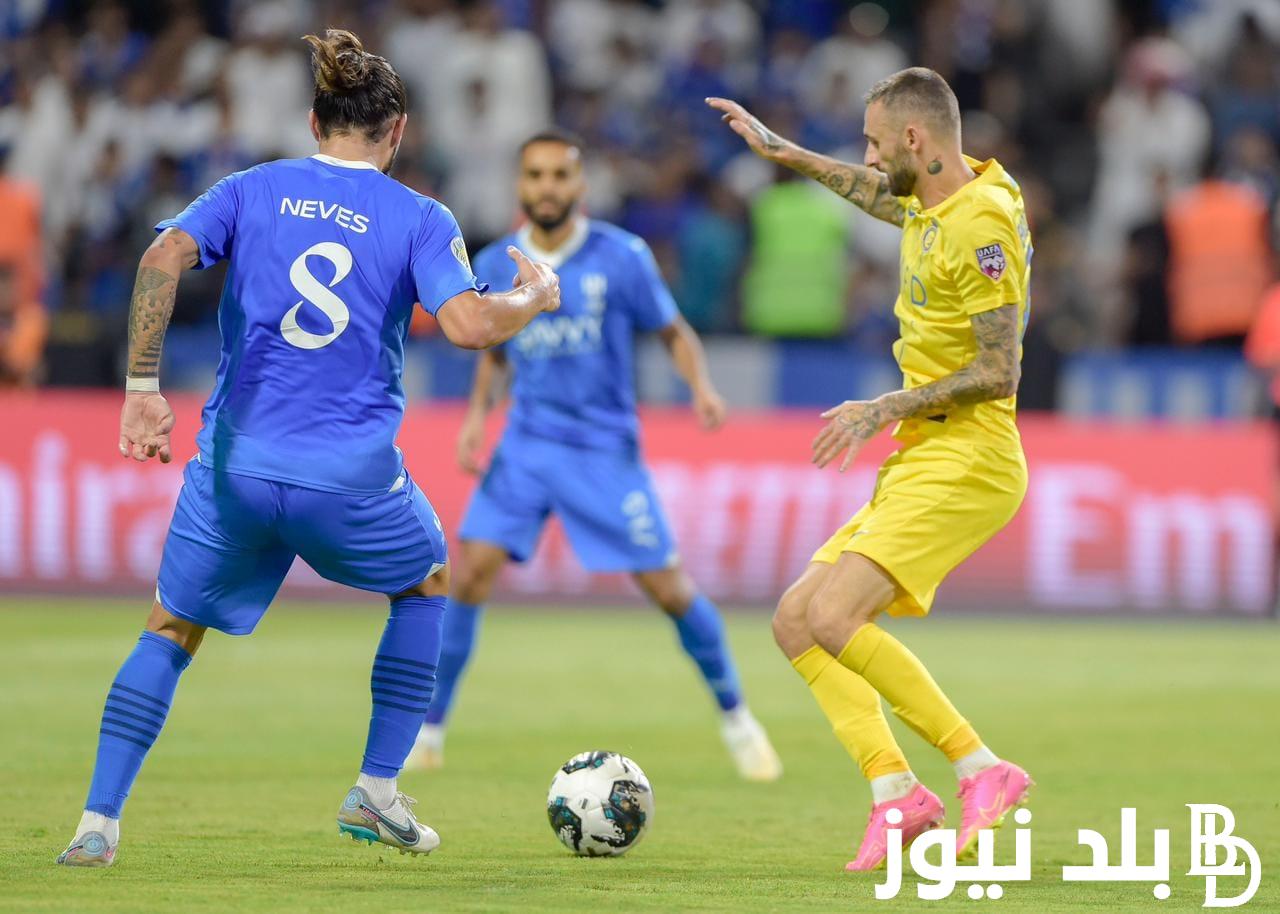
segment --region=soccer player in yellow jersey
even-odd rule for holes
[[[956,768],[963,808],[956,853],[965,857],[975,852],[978,829],[994,827],[1024,798],[1031,781],[1024,770],[993,755],[910,650],[875,623],[880,614],[924,616],[945,576],[1007,523],[1023,501],[1028,473],[1014,419],[1022,336],[1027,317],[1031,241],[1018,185],[994,159],[982,163],[962,155],[958,101],[943,78],[929,69],[913,68],[895,73],[874,86],[866,97],[864,165],[848,164],[808,151],[780,137],[736,103],[725,99],[707,100],[758,155],[811,177],[880,219],[902,226],[900,284],[895,309],[901,332],[893,352],[904,374],[904,388],[869,401],[847,401],[822,414],[828,421],[813,443],[813,461],[821,468],[840,458],[843,471],[865,443],[890,424],[901,446],[881,467],[872,498],[816,552],[806,570],[781,598],[772,624],[778,644],[808,684],[839,738],[870,782],[874,802],[863,841],[848,870],[874,869],[884,864],[889,811],[901,811],[904,844],[943,822],[943,803],[915,778],[883,715],[882,696],[900,719],[946,755]]]

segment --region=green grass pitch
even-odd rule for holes
[[[895,902],[875,902],[871,877],[841,871],[865,820],[868,793],[797,676],[774,650],[763,613],[731,613],[730,630],[752,706],[772,734],[788,770],[777,785],[737,782],[719,740],[712,706],[664,619],[635,608],[592,611],[493,610],[484,622],[478,655],[460,692],[443,772],[406,774],[401,783],[444,841],[431,857],[411,858],[339,838],[333,815],[355,775],[367,725],[369,665],[384,617],[382,607],[277,606],[251,639],[211,634],[180,686],[172,715],[132,794],[116,866],[107,871],[59,869],[52,861],[72,834],[87,786],[102,700],[110,678],[137,636],[146,606],[101,601],[4,598],[0,608],[0,911],[66,912],[662,911],[957,911],[977,908],[960,887],[948,902],[921,903],[909,885]],[[1003,620],[953,617],[891,623],[893,631],[916,650],[994,750],[1026,765],[1039,783],[1033,796],[1034,880],[1006,886],[1003,900],[981,903],[1008,912],[1200,911],[1204,880],[1188,878],[1188,802],[1226,803],[1263,858],[1263,885],[1247,911],[1280,911],[1280,628],[1273,624]],[[647,839],[622,859],[577,859],[558,845],[545,820],[544,795],[556,766],[578,750],[618,750],[638,760],[654,784],[657,812]],[[1116,837],[1122,805],[1139,807],[1140,862],[1150,862],[1150,828],[1172,828],[1172,899],[1158,903],[1146,884],[1064,884],[1059,867],[1089,860],[1074,838],[1082,826]],[[941,756],[899,727],[916,772],[957,810],[953,778]]]

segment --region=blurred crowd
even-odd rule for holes
[[[928,65],[947,76],[961,101],[967,153],[1000,159],[1022,185],[1035,239],[1033,316],[1027,338],[1028,398],[1052,406],[1053,365],[1078,348],[1133,345],[1241,345],[1259,313],[1276,308],[1274,339],[1249,340],[1250,351],[1280,364],[1280,295],[1272,288],[1280,171],[1280,4],[1272,0],[882,0],[875,2],[748,0],[374,0],[365,3],[13,0],[0,26],[0,384],[115,384],[133,271],[157,219],[173,214],[222,175],[260,161],[315,151],[304,119],[312,91],[302,34],[331,26],[350,28],[397,67],[410,89],[411,121],[395,176],[452,207],[474,248],[507,231],[517,219],[511,188],[514,150],[528,134],[556,122],[588,141],[589,210],[647,238],[691,323],[705,331],[789,338],[842,338],[882,353],[895,332],[889,308],[896,290],[897,229],[876,223],[833,195],[752,157],[702,102],[710,94],[740,99],[777,131],[821,151],[860,162],[863,94],[875,80],[908,64]],[[184,278],[174,323],[212,323],[220,272]]]

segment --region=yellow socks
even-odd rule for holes
[[[837,662],[833,656],[815,644],[793,660],[792,664],[808,684],[819,705],[832,725],[835,735],[869,780],[886,775],[910,771],[905,758],[890,730],[882,708],[880,695],[864,678]]]
[[[868,623],[859,628],[837,657],[839,663],[865,681],[872,688],[889,701],[895,714],[931,744],[939,748],[952,763],[981,748],[982,743],[971,726],[957,711],[916,656],[897,640],[875,624]],[[806,655],[795,660],[796,668]]]

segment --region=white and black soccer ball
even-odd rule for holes
[[[647,778],[635,762],[617,753],[605,751],[591,751],[578,754],[565,763],[555,774],[548,795],[547,810],[551,828],[564,845],[580,856],[617,856],[625,853],[639,842],[651,824],[654,813],[653,793]]]

